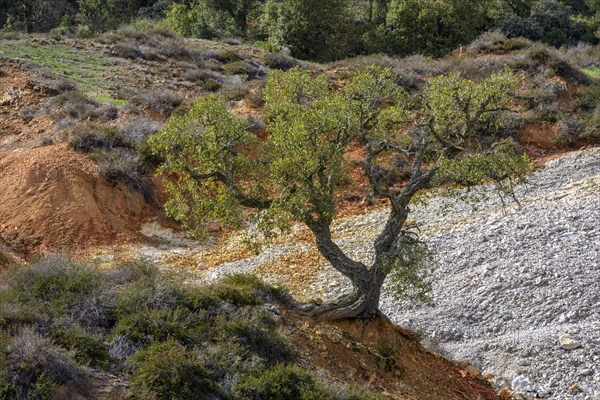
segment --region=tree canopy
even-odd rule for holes
[[[391,273],[402,295],[418,299],[425,298],[428,287],[424,280],[428,266],[423,263],[424,248],[415,235],[404,227],[413,197],[420,191],[436,183],[451,183],[470,187],[492,179],[500,190],[510,191],[512,186],[502,184],[504,180],[525,175],[528,161],[503,133],[501,128],[510,111],[511,95],[517,88],[518,78],[506,70],[480,82],[473,82],[455,74],[433,78],[419,96],[411,96],[396,84],[394,74],[389,70],[374,66],[355,74],[341,89],[334,89],[323,75],[317,76],[298,69],[270,72],[264,91],[269,135],[263,141],[250,132],[244,121],[228,112],[225,101],[213,95],[198,99],[187,115],[171,117],[164,129],[150,139],[151,149],[165,159],[158,171],[171,177],[166,183],[170,197],[166,212],[193,229],[198,236],[205,236],[210,223],[217,219],[230,226],[240,227],[253,209],[259,232],[267,239],[286,230],[293,221],[304,223],[314,234],[318,250],[331,265],[352,280],[354,292],[336,303],[317,307],[310,312],[323,318],[370,316],[377,310],[381,288],[386,277]],[[333,241],[330,228],[337,211],[336,197],[345,173],[343,166],[344,154],[353,140],[365,147],[364,172],[375,195],[387,198],[390,204],[390,213],[385,227],[374,243],[375,259],[371,265],[350,259]],[[394,156],[410,167],[402,185],[388,178],[393,169],[388,161]]]
[[[539,40],[555,46],[571,45],[581,41],[597,43],[600,30],[600,7],[597,0],[363,0],[350,2],[341,0],[66,0],[0,0],[0,29],[33,32],[46,32],[60,25],[62,34],[92,35],[127,24],[136,18],[150,18],[182,35],[208,39],[233,37],[258,44],[270,50],[288,50],[296,58],[320,61],[331,61],[362,54],[383,53],[402,56],[420,54],[439,57],[460,46],[468,44],[485,31],[500,30],[509,37],[523,36],[532,40]]]

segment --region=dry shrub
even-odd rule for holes
[[[115,127],[105,126],[92,123],[84,123],[76,126],[69,138],[69,144],[74,150],[86,153],[88,153],[96,149],[103,149],[107,150],[119,147],[128,147],[129,145],[125,140],[121,131]]]
[[[271,53],[266,56],[264,62],[268,67],[272,69],[276,69],[286,71],[299,65],[298,61],[291,57],[283,53],[280,52],[276,53]]]
[[[72,354],[55,345],[48,339],[29,327],[24,327],[12,339],[9,353],[5,362],[0,365],[0,388],[4,398],[25,399],[50,398],[60,385],[67,384],[78,386],[80,392],[85,394],[84,381],[84,376],[81,369],[77,366],[73,359]]]
[[[154,193],[154,187],[147,170],[146,166],[140,162],[137,156],[126,151],[112,151],[110,152],[103,152],[97,155],[98,161],[98,171],[103,178],[108,182],[112,184],[116,184],[120,183],[132,190],[143,195],[146,201],[151,201]]]
[[[138,145],[144,141],[149,136],[157,132],[162,128],[164,124],[147,118],[141,118],[129,121],[122,125],[120,128],[126,143],[129,143],[133,145]]]
[[[183,97],[173,91],[161,89],[157,89],[143,93],[137,96],[133,99],[134,103],[151,111],[157,112],[164,116],[168,116],[172,113],[174,109],[181,105],[183,101]]]

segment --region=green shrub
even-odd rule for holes
[[[137,156],[140,162],[149,167],[153,168],[157,167],[164,162],[164,157],[159,154],[156,154],[152,149],[148,141],[148,138],[144,138],[137,146]]]
[[[126,285],[121,286],[117,292],[116,303],[114,311],[116,319],[133,314],[142,309],[159,309],[172,310],[176,309],[183,297],[182,290],[174,283],[165,278],[156,267],[140,261],[140,262],[131,263],[118,272],[119,279],[127,279]]]
[[[597,107],[594,113],[588,117],[584,119],[584,126],[582,131],[579,136],[581,139],[588,140],[592,140],[597,141],[600,137],[600,107]]]
[[[49,340],[30,328],[23,328],[14,336],[5,362],[0,365],[0,394],[2,398],[21,399],[41,399],[50,398],[59,385],[67,383],[81,387],[84,378],[83,374],[74,362],[70,354],[53,344]]]
[[[589,79],[581,70],[566,59],[554,49],[541,44],[537,44],[530,47],[527,53],[527,58],[530,63],[529,66],[529,70],[533,72],[538,70],[542,67],[546,67],[550,69],[559,76],[565,79],[572,79],[585,84],[589,83]]]
[[[43,325],[53,320],[61,319],[78,322],[83,326],[98,328],[108,326],[108,316],[112,301],[110,287],[106,287],[104,277],[98,268],[66,259],[58,256],[52,256],[41,260],[28,267],[21,267],[10,272],[6,291],[1,293],[0,296],[10,299],[10,303],[4,303],[1,310],[0,321],[6,324],[16,324],[20,322],[36,322]]]
[[[217,387],[211,380],[208,373],[198,358],[195,353],[173,340],[167,340],[163,343],[158,343],[136,353],[127,361],[128,371],[131,382],[131,392],[134,398],[144,399],[169,400],[207,399],[217,394]]]
[[[104,344],[102,336],[97,334],[92,334],[86,331],[78,325],[60,327],[55,329],[51,333],[53,343],[62,347],[72,352],[76,361],[81,365],[98,367],[106,370],[110,365],[110,359],[107,346]]]
[[[580,87],[573,100],[573,105],[576,111],[589,112],[593,111],[598,105],[598,99],[600,99],[600,84],[596,84],[589,86]]]
[[[210,78],[203,80],[202,85],[204,89],[210,92],[215,92],[221,89],[222,85],[217,81],[211,78]]]
[[[134,347],[138,348],[172,339],[187,345],[191,345],[202,340],[209,329],[208,321],[205,314],[198,312],[194,313],[184,308],[176,308],[175,310],[155,309],[149,309],[141,310],[120,319],[111,333],[112,338],[120,335],[128,340]]]
[[[92,294],[98,287],[102,279],[101,273],[97,268],[56,256],[42,259],[29,267],[21,268],[12,272],[9,279],[9,283],[18,297],[14,300],[27,301],[34,301],[47,303],[56,302],[72,305],[71,301],[79,301],[81,297]]]
[[[240,400],[245,399],[270,400],[335,400],[334,396],[326,391],[326,388],[318,384],[312,374],[306,371],[296,367],[288,365],[279,365],[269,369],[253,374],[242,379],[235,387],[235,398]]]
[[[255,306],[267,301],[273,301],[283,303],[287,303],[291,301],[288,294],[280,290],[265,285],[261,280],[254,276],[240,274],[236,274],[228,277],[207,287],[190,289],[188,292],[190,297],[191,304],[194,309],[206,309],[217,305],[222,302],[226,302],[238,307],[249,306]]]
[[[226,337],[232,337],[252,354],[256,355],[271,365],[283,362],[289,362],[294,360],[296,356],[289,343],[280,335],[272,329],[273,321],[264,314],[251,308],[242,309],[228,318],[217,318],[218,332]]]
[[[225,80],[224,76],[217,72],[209,70],[190,70],[184,74],[184,79],[193,82],[197,82],[201,84],[205,90],[209,91],[214,92],[220,89],[222,85],[221,83]]]
[[[58,257],[52,257],[40,260],[29,267],[12,270],[6,277],[4,286],[0,290],[0,398],[25,399],[51,398],[58,387],[65,385],[85,395],[86,376],[80,366],[101,368],[120,375],[125,367],[132,398],[140,399],[205,399],[210,398],[243,399],[253,398],[268,399],[354,400],[371,398],[371,396],[319,380],[308,372],[287,364],[296,361],[297,355],[287,338],[274,329],[279,312],[274,303],[290,303],[289,295],[265,285],[256,276],[234,275],[214,284],[192,288],[163,273],[153,264],[146,261],[135,261],[106,270]]]

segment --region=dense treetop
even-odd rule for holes
[[[236,37],[259,44],[271,50],[288,49],[294,57],[320,61],[335,60],[355,55],[381,52],[394,55],[422,54],[440,56],[459,46],[467,44],[484,31],[498,29],[510,37],[520,36],[557,46],[585,41],[597,43],[600,24],[600,3],[596,0],[496,0],[492,1],[472,0],[318,0],[106,0],[0,0],[0,29],[9,31],[44,32],[53,29],[85,36],[116,28],[138,18],[152,19],[184,35],[211,39]]]

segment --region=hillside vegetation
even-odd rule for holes
[[[597,142],[600,132],[600,111],[596,102],[600,87],[596,77],[598,48],[586,45],[560,49],[522,39],[510,39],[498,33],[486,33],[470,45],[438,60],[420,56],[397,58],[381,55],[363,56],[325,65],[307,64],[280,53],[270,53],[247,45],[183,39],[167,30],[135,25],[90,40],[16,36],[5,36],[0,45],[0,55],[4,56],[0,77],[2,88],[1,150],[30,149],[48,145],[44,152],[59,160],[65,155],[65,166],[76,157],[71,151],[84,153],[97,164],[97,178],[106,182],[109,190],[123,192],[109,196],[126,197],[122,209],[128,215],[134,215],[133,228],[139,230],[141,221],[156,218],[169,225],[161,216],[160,205],[165,199],[161,185],[152,178],[152,170],[161,160],[151,155],[146,139],[161,128],[168,117],[185,113],[196,97],[215,93],[229,100],[229,109],[246,118],[248,127],[259,136],[265,136],[263,86],[269,69],[288,69],[299,65],[315,74],[324,74],[333,85],[339,85],[356,71],[373,64],[392,69],[398,84],[410,93],[419,93],[430,78],[454,72],[477,82],[508,67],[520,77],[521,81],[512,116],[499,134],[517,140],[529,154],[536,157]],[[36,197],[18,196],[16,190],[2,190],[2,204],[18,204],[18,208],[4,207],[1,237],[11,249],[21,254],[33,254],[45,248],[76,248],[146,241],[144,237],[110,224],[91,230],[83,227],[85,219],[72,223],[73,232],[89,232],[78,240],[66,233],[58,242],[37,226],[61,226],[64,220],[47,207],[33,206]],[[364,177],[359,172],[361,160],[360,150],[356,148],[343,167],[352,171],[349,180],[343,183],[345,195],[338,199],[343,209],[359,209],[364,199],[372,199]],[[14,153],[14,165],[34,160],[36,151]],[[21,189],[24,194],[36,179],[23,179]],[[68,195],[63,201],[66,210],[75,197]],[[11,185],[18,184],[10,175],[4,175]],[[398,169],[394,179],[402,179],[403,172]],[[75,201],[72,208],[82,208],[82,203]],[[66,142],[72,150],[59,147]],[[36,210],[31,216],[24,209]],[[98,204],[94,208],[103,209],[104,205]]]
[[[413,398],[427,392],[431,398],[457,399],[468,393],[473,398],[494,399],[494,391],[482,381],[466,375],[459,367],[423,350],[411,335],[382,320],[375,322],[366,332],[361,322],[317,325],[291,311],[296,307],[288,295],[265,285],[254,277],[235,275],[215,284],[198,287],[184,284],[181,276],[160,272],[155,266],[142,262],[131,262],[107,270],[63,258],[51,257],[5,274],[0,292],[0,396],[13,399],[75,398],[88,399],[189,399],[350,400],[354,399]],[[360,387],[368,382],[373,386],[368,392]],[[385,389],[385,397],[375,394]],[[354,385],[339,383],[353,381]]]
[[[505,102],[506,117],[501,124],[480,124],[468,147],[496,146],[485,135],[507,141],[519,156],[539,161],[600,143],[600,50],[597,35],[600,8],[597,1],[412,1],[378,0],[353,2],[284,0],[192,1],[0,0],[0,307],[0,397],[20,399],[312,399],[495,399],[496,391],[472,364],[457,365],[420,347],[417,334],[397,327],[378,314],[369,320],[318,322],[301,314],[298,298],[318,307],[340,290],[306,230],[292,226],[290,236],[271,240],[273,252],[254,257],[227,225],[211,220],[204,225],[209,244],[194,243],[176,220],[165,214],[169,184],[182,177],[177,171],[159,179],[154,173],[166,158],[152,147],[152,137],[193,114],[197,99],[212,96],[242,125],[254,145],[243,149],[254,162],[271,133],[265,97],[267,78],[290,70],[324,84],[327,93],[342,93],[359,71],[382,70],[405,100],[406,112],[421,116],[421,97],[431,83],[449,76],[477,87],[499,73],[509,75],[517,90]],[[352,139],[339,160],[340,179],[331,206],[342,218],[336,222],[333,241],[342,242],[344,229],[363,245],[391,204],[374,191],[363,170],[366,160],[365,144]],[[403,158],[389,156],[373,174],[397,191],[411,178],[411,165]],[[245,266],[261,277],[290,288],[291,294],[234,271]],[[361,245],[351,241],[348,252],[353,257],[363,251]],[[362,214],[366,222],[349,228],[347,221]],[[395,131],[411,139],[416,133],[404,126]],[[405,226],[413,234],[413,221],[407,218]],[[387,299],[386,308],[402,306]],[[434,182],[447,187],[450,178]],[[247,223],[245,212],[236,221]],[[501,394],[510,398],[509,386]]]

